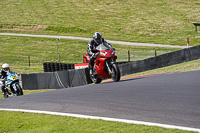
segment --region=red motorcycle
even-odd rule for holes
[[[94,64],[94,66],[92,70],[92,72],[90,68],[89,67],[90,73],[90,77],[93,83],[100,83],[102,80],[103,79],[111,78],[116,82],[120,80],[120,72],[118,67],[115,62],[116,62],[117,56],[115,54],[115,50],[106,43],[102,43],[97,47],[96,48],[97,53],[96,54]],[[88,56],[87,54],[86,56]]]

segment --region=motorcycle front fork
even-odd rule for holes
[[[11,95],[12,93],[17,92],[17,89],[15,84],[12,84],[12,88],[13,88],[12,90],[10,85],[10,88],[8,85],[6,88]],[[12,92],[13,90],[14,92]]]
[[[16,85],[14,83],[12,86],[15,92],[17,91]]]
[[[106,65],[109,75],[112,74],[112,70],[111,70],[109,65],[108,64],[106,60]]]

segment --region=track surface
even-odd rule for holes
[[[0,108],[21,109],[38,110],[58,112],[80,114],[94,116],[117,118],[150,122],[196,128],[200,128],[200,81],[199,83],[200,75],[200,71],[192,71],[194,72],[189,72],[157,75],[145,77],[136,78],[127,80],[123,80],[119,82],[115,83],[112,82],[95,85],[90,85],[84,86],[39,93],[4,99],[0,99]]]

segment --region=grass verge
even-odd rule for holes
[[[36,133],[34,132],[41,133],[50,133],[57,132],[55,133],[62,132],[72,133],[77,132],[83,133],[94,132],[102,132],[106,133],[117,132],[140,133],[190,133],[194,133],[192,132],[173,129],[167,129],[159,127],[151,126],[139,125],[129,124],[117,122],[113,122],[100,120],[96,120],[77,118],[61,116],[48,115],[44,114],[22,113],[24,112],[10,112],[0,111],[0,132],[5,133],[9,132],[10,133]]]

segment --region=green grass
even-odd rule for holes
[[[127,132],[125,133],[180,133],[193,133],[193,132],[178,130],[172,129],[168,129],[152,126],[137,125],[131,124],[122,123],[118,122],[114,122],[99,120],[84,119],[78,118],[68,117],[62,116],[58,116],[42,114],[25,113],[21,112],[8,112],[0,111],[0,132],[5,133],[36,133],[62,133],[60,132],[72,133],[76,132],[81,133],[88,133],[92,132],[97,133],[101,132],[106,133]]]
[[[6,62],[10,65],[12,70],[20,73],[24,73],[43,72],[43,62],[57,62],[57,46],[56,39],[48,38],[21,37],[7,36],[0,36],[0,65]],[[83,57],[87,52],[87,48],[88,42],[79,40],[61,39],[58,43],[58,50],[60,57],[61,64],[62,63],[82,63],[83,61]],[[118,45],[112,44],[115,48],[116,50],[116,54],[118,57],[117,61],[127,61],[128,59],[128,50],[130,51],[131,57],[131,61],[144,59],[155,56],[155,50],[157,51],[157,55],[158,55],[174,51],[179,49],[169,48],[144,47],[143,47],[124,45]],[[28,60],[28,56],[30,56],[30,68],[29,65]]]
[[[161,44],[180,45],[186,45],[186,39],[190,37],[190,45],[193,46],[199,45],[199,40],[200,38],[199,33],[195,32],[193,22],[199,22],[200,18],[199,6],[200,4],[199,0],[155,0],[133,0],[129,1],[123,0],[103,0],[99,1],[93,0],[88,0],[84,1],[80,0],[34,0],[34,2],[29,0],[19,0],[15,1],[11,0],[2,0],[0,6],[0,32],[8,32],[23,33],[40,34],[67,35],[87,37],[91,37],[95,31],[101,32],[106,39],[115,40]]]

